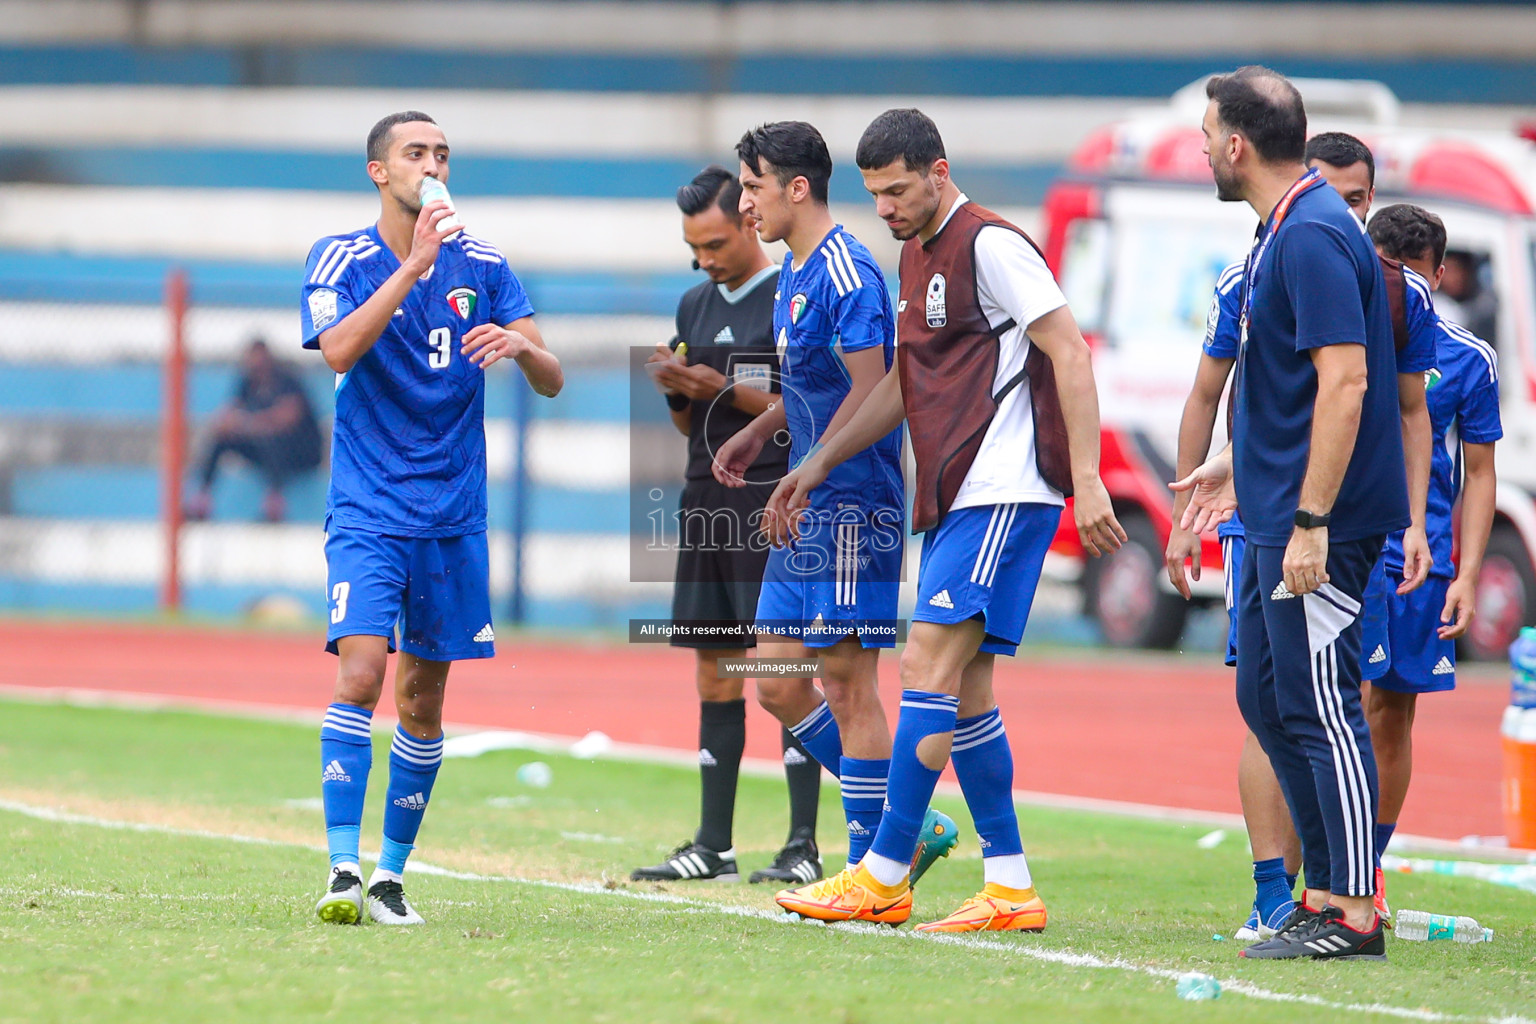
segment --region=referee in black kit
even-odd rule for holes
[[[779,270],[764,251],[751,222],[738,211],[741,183],[723,167],[709,166],[676,192],[686,241],[709,280],[688,290],[678,304],[676,337],[652,356],[647,369],[664,389],[674,424],[690,439],[686,481],[681,500],[680,541],[672,615],[677,629],[671,643],[696,650],[696,681],[700,702],[701,824],[695,836],[657,865],[634,870],[633,881],[740,880],[732,834],[738,773],[745,743],[744,679],[718,677],[718,659],[740,659],[756,644],[752,628],[768,550],[756,522],[777,480],[787,472],[788,444],[768,444],[746,474],[749,487],[729,489],[714,480],[710,467],[717,447],[766,409],[779,389],[773,325],[774,292]],[[753,872],[749,881],[803,884],[823,875],[815,837],[821,766],[781,727],[791,813],[790,838],[770,867]]]

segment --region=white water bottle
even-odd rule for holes
[[[1468,944],[1493,941],[1493,930],[1481,926],[1473,917],[1441,915],[1412,910],[1399,910],[1393,916],[1394,934],[1397,938],[1416,941],[1452,941]]]
[[[435,201],[442,201],[448,205],[449,212],[434,223],[437,229],[452,227],[461,229],[445,237],[444,241],[450,241],[459,236],[462,231],[462,222],[458,217],[453,202],[445,185],[434,177],[426,176],[421,181],[419,193],[423,206]]]

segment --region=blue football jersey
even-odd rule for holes
[[[1240,309],[1245,261],[1237,261],[1227,266],[1219,276],[1206,323],[1206,331],[1202,349],[1205,354],[1220,359],[1237,359],[1240,340]]]
[[[791,446],[790,464],[795,466],[821,437],[851,389],[851,378],[841,355],[880,346],[887,371],[894,360],[894,315],[884,275],[866,248],[838,224],[797,271],[793,266],[793,254],[786,256],[775,297],[774,324]],[[901,463],[901,431],[900,427],[839,466],[810,496],[813,507],[834,508],[838,503],[904,508],[904,490]]]
[[[397,536],[448,537],[484,531],[486,518],[486,466],[484,424],[484,371],[459,352],[464,334],[484,323],[508,324],[534,312],[523,287],[495,247],[466,233],[442,245],[435,265],[413,287],[377,341],[347,373],[337,375],[328,516],[335,525]],[[375,225],[362,231],[322,238],[309,253],[300,305],[304,348],[319,348],[319,335],[365,302],[401,265],[381,239]]]
[[[1440,333],[1439,318],[1433,308],[1430,285],[1423,277],[1407,266],[1402,266],[1402,272],[1407,286],[1405,292],[1405,315],[1408,331],[1407,343],[1396,355],[1398,373],[1427,373],[1435,366]]]
[[[1226,267],[1219,276],[1208,315],[1202,350],[1206,355],[1219,359],[1236,359],[1239,351],[1241,302],[1245,261],[1237,261]],[[1232,518],[1217,527],[1218,537],[1244,536],[1242,521],[1237,512]]]
[[[1432,460],[1426,508],[1426,530],[1434,563],[1430,574],[1453,579],[1453,509],[1459,494],[1463,472],[1462,443],[1492,443],[1502,438],[1497,360],[1493,347],[1453,322],[1436,317],[1437,340],[1435,365],[1426,372],[1426,396],[1432,427]],[[1385,554],[1388,568],[1400,574],[1403,566],[1402,533],[1397,532],[1388,537]]]

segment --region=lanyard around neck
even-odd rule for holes
[[[1277,235],[1295,200],[1306,191],[1323,182],[1319,169],[1313,168],[1291,185],[1276,205],[1265,228],[1261,230],[1257,244],[1250,252],[1245,267],[1240,322],[1243,328],[1242,334],[1246,339],[1246,326],[1249,316],[1254,290],[1255,278],[1269,247]]]

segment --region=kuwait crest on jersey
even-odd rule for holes
[[[790,301],[790,313],[791,323],[796,324],[808,306],[808,301],[807,297],[804,293],[800,293],[793,296]]]
[[[473,314],[477,299],[477,294],[474,289],[467,287],[458,287],[448,292],[446,297],[449,307],[463,319],[469,319]]]

